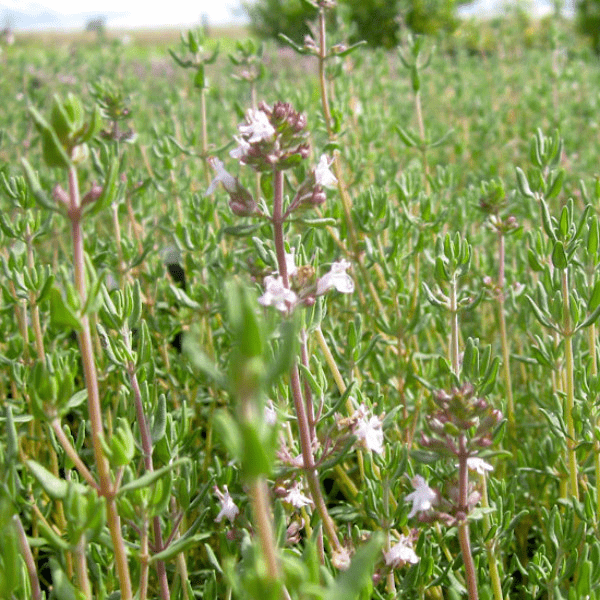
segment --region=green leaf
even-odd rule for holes
[[[204,66],[205,65],[201,64],[197,66],[197,70],[194,76],[193,82],[195,87],[198,89],[204,89],[206,83]]]
[[[167,413],[166,398],[164,394],[160,394],[152,423],[151,438],[154,445],[163,438],[166,432]]]
[[[195,336],[193,331],[184,335],[182,347],[184,353],[190,361],[193,367],[207,376],[221,387],[227,387],[227,382],[224,374],[220,371],[216,365],[204,352],[200,347]]]
[[[540,204],[542,223],[544,229],[547,235],[551,240],[556,241],[557,238],[548,207],[547,203],[541,198]]]
[[[155,471],[147,473],[135,480],[124,485],[118,490],[117,495],[121,495],[134,490],[148,487],[164,475],[182,464],[190,462],[190,458],[180,458],[165,466]]]
[[[36,201],[42,207],[55,212],[59,212],[59,206],[57,202],[50,199],[42,189],[38,178],[30,164],[25,158],[21,158],[21,163],[25,173],[25,177],[28,183],[30,190]]]
[[[402,141],[409,147],[413,148],[418,146],[418,142],[413,135],[399,125],[396,125],[395,128]]]
[[[600,315],[600,305],[598,305],[593,311],[581,324],[577,326],[576,331],[578,331],[591,325],[596,322],[596,321]]]
[[[530,296],[527,295],[525,296],[529,303],[532,309],[537,320],[543,325],[558,332],[556,325],[552,323],[546,314],[539,308],[537,304]]]
[[[42,138],[42,147],[44,160],[49,167],[55,167],[65,169],[69,169],[72,163],[70,158],[62,144],[57,134],[54,130],[34,107],[30,105],[29,111],[33,118],[36,127],[40,133]]]
[[[70,485],[74,487],[79,493],[86,494],[87,488],[81,484],[70,482],[57,477],[40,464],[32,460],[26,460],[26,464],[30,472],[42,487],[48,496],[55,500],[63,500],[66,498]]]
[[[518,167],[516,167],[517,182],[519,190],[523,196],[533,199],[535,199],[535,194],[532,192],[526,175],[522,169]]]
[[[568,266],[568,262],[567,258],[562,241],[559,240],[555,242],[552,254],[552,262],[555,267],[559,269],[564,269]]]
[[[52,575],[52,585],[53,597],[57,598],[57,600],[86,600],[86,596],[80,591],[76,589],[62,569],[56,559],[50,557],[50,564]]]
[[[546,198],[551,199],[556,197],[560,192],[562,188],[564,182],[565,176],[565,171],[561,168],[553,177],[550,183],[548,191],[546,193]]]
[[[50,292],[50,317],[53,324],[60,327],[63,326],[79,331],[81,327],[80,319],[74,310],[70,307],[68,305],[57,287],[53,287]]]
[[[211,533],[204,532],[188,536],[184,535],[173,542],[164,550],[153,555],[150,559],[150,563],[158,561],[166,562],[178,554],[185,551],[193,546],[197,546],[201,542],[211,537]]]

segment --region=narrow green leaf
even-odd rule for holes
[[[118,490],[117,495],[121,495],[128,492],[138,489],[148,487],[164,475],[184,463],[190,462],[190,458],[180,458],[165,466],[155,471],[147,473],[135,480],[124,485]]]
[[[523,196],[533,199],[535,199],[535,194],[532,192],[526,175],[522,169],[516,166],[517,183],[519,190]]]

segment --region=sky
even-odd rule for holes
[[[164,2],[147,0],[0,0],[0,27],[4,26],[8,19],[12,21],[11,25],[16,29],[38,27],[60,27],[83,28],[91,15],[106,16],[108,27],[122,28],[176,26],[188,26],[199,24],[203,14],[207,14],[210,24],[224,24],[243,21],[244,17],[241,11],[241,0],[168,0]]]
[[[82,29],[88,21],[94,17],[103,16],[109,28],[130,28],[179,26],[188,27],[200,24],[202,16],[206,15],[209,23],[214,25],[245,22],[245,15],[241,7],[242,0],[169,0],[165,2],[146,0],[0,0],[0,29],[8,24],[16,29],[40,29],[45,28]],[[464,14],[474,16],[483,16],[502,4],[516,0],[479,0],[460,11]],[[550,9],[550,0],[517,0],[529,4],[535,13],[545,12]],[[567,5],[572,4],[573,0],[566,0]]]

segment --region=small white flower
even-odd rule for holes
[[[425,480],[422,476],[418,475],[412,480],[412,484],[415,489],[416,490],[405,497],[405,501],[412,502],[412,508],[407,518],[412,518],[417,512],[429,510],[436,497],[436,493],[428,486]]]
[[[277,416],[272,400],[268,400],[264,408],[264,419],[267,424],[272,426],[276,424],[277,420]]]
[[[407,536],[401,535],[397,543],[392,546],[388,552],[384,552],[384,557],[386,565],[396,568],[403,566],[408,563],[415,564],[419,561],[419,557],[416,554],[413,549],[411,540]]]
[[[352,264],[348,261],[344,259],[333,263],[329,272],[322,277],[317,282],[316,296],[322,295],[333,288],[342,293],[352,293],[354,290],[354,283],[351,277],[345,272]]]
[[[225,170],[223,162],[216,158],[211,161],[212,168],[216,171],[216,175],[205,192],[205,196],[211,195],[215,190],[219,182],[221,182],[228,193],[232,193],[236,192],[238,186],[237,183],[236,178],[231,175]]]
[[[313,501],[308,497],[302,493],[300,486],[296,481],[282,499],[285,502],[290,504],[296,508],[301,508],[305,506],[313,506]]]
[[[238,143],[238,146],[229,153],[232,158],[239,160],[243,162],[243,160],[246,156],[251,147],[249,143],[244,139],[238,136],[234,136],[235,141]]]
[[[380,417],[373,415],[369,417],[368,411],[365,405],[361,405],[357,411],[359,418],[356,424],[353,432],[357,437],[360,443],[367,449],[379,454],[383,453],[383,438],[382,423]]]
[[[284,313],[288,308],[288,304],[294,305],[298,299],[296,293],[284,286],[282,277],[267,276],[264,280],[265,292],[262,296],[257,299],[259,303],[264,306],[273,306]]]
[[[254,110],[250,109],[247,114],[247,123],[239,125],[238,128],[240,132],[246,139],[250,143],[254,143],[269,139],[275,135],[275,130],[271,124],[266,113],[258,109]]]
[[[316,184],[326,188],[332,189],[336,186],[338,182],[336,178],[329,168],[330,164],[328,160],[326,155],[322,155],[316,168],[315,169],[315,178]]]
[[[332,555],[331,561],[335,568],[341,571],[346,571],[350,567],[351,557],[351,553],[346,547],[342,546],[337,549],[338,550],[333,550]]]
[[[467,459],[467,466],[470,470],[475,471],[480,475],[484,475],[486,471],[493,471],[493,466],[486,462],[482,459],[477,457],[471,457]]]
[[[232,525],[235,519],[235,518],[239,513],[239,509],[233,501],[228,491],[227,485],[223,485],[224,493],[222,492],[215,485],[214,492],[219,499],[221,506],[220,511],[214,522],[220,523],[223,518],[228,518]]]
[[[295,262],[295,249],[292,249],[290,253],[285,253],[285,258],[286,266],[288,277],[294,276],[297,272],[297,268]]]

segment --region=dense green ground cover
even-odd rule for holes
[[[71,40],[52,49],[24,39],[0,53],[0,225],[0,332],[0,420],[0,598],[235,598],[574,598],[600,597],[599,495],[600,445],[596,319],[600,311],[599,146],[600,64],[567,22],[508,21],[465,26],[450,38],[409,40],[396,52],[332,52],[321,80],[318,55],[268,46],[263,53],[225,38],[213,63],[214,39],[203,48],[166,41]],[[292,131],[268,109],[284,101],[307,118]],[[274,272],[289,293],[280,309],[264,293]],[[256,149],[259,175],[228,153],[245,145]],[[255,100],[269,105],[246,121],[253,131],[237,129]],[[338,183],[315,169],[322,155],[338,157],[329,166]],[[494,471],[468,472],[466,458],[483,458]],[[298,273],[284,265],[284,251],[294,255]],[[204,195],[215,174],[215,166],[223,185]],[[215,156],[239,182],[222,175]],[[103,125],[93,125],[94,105]],[[267,423],[273,407],[278,425]],[[293,158],[281,156],[287,142]]]

